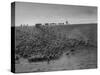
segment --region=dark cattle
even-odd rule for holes
[[[31,63],[32,62],[40,62],[47,61],[47,58],[32,58],[30,59],[27,60]]]
[[[54,57],[50,56],[49,57],[45,57],[41,58],[42,57],[38,58],[29,58],[28,60],[30,63],[35,62],[45,62],[46,61],[49,65],[50,61],[59,59],[60,58],[56,57],[52,56]]]

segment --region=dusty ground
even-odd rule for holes
[[[88,69],[97,68],[97,48],[92,47],[88,47],[86,48],[79,48],[77,49],[73,52],[72,52],[68,55],[65,54],[67,53],[63,54],[63,55],[59,60],[51,61],[49,65],[47,62],[30,63],[25,62],[20,64],[16,64],[15,68],[16,66],[16,72],[34,72],[49,71],[64,70],[71,70],[84,69]]]

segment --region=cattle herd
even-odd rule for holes
[[[33,34],[27,31],[22,31],[21,26],[19,26],[18,30],[16,26],[16,37],[15,42],[16,40],[15,56],[15,60],[16,64],[20,63],[20,58],[22,58],[27,59],[29,63],[36,62],[40,62],[47,61],[48,65],[50,61],[59,59],[63,54],[64,53],[70,51],[68,52],[72,52],[75,51],[78,47],[83,46],[85,47],[90,46],[95,46],[91,44],[90,41],[90,40],[85,41],[85,40],[74,39],[70,38],[72,39],[67,39],[66,37],[60,38],[57,36],[56,31],[51,28],[50,28],[47,26],[36,25],[35,28],[40,31],[37,33]],[[69,53],[65,54],[68,55],[68,54]]]

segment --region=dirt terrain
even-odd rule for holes
[[[86,48],[88,49],[84,48],[75,50],[75,51],[68,55],[65,54],[67,53],[63,54],[63,55],[59,60],[55,60],[50,62],[49,64],[46,62],[31,63],[29,63],[26,61],[22,62],[22,64],[16,64],[16,72],[37,72],[41,71],[39,72],[44,71],[50,71],[65,70],[70,70],[85,69],[90,69],[97,68],[97,52],[96,48],[90,47],[92,48]]]

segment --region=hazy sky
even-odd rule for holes
[[[16,12],[15,17],[16,17],[15,19],[15,23],[17,26],[21,24],[26,24],[33,25],[37,23],[60,23],[58,22],[62,23],[65,23],[66,20],[68,20],[70,24],[79,23],[96,23],[97,21],[97,8],[95,7],[84,6],[80,6],[64,5],[46,4],[34,3],[20,2],[16,2],[15,11],[16,9],[15,14]]]

